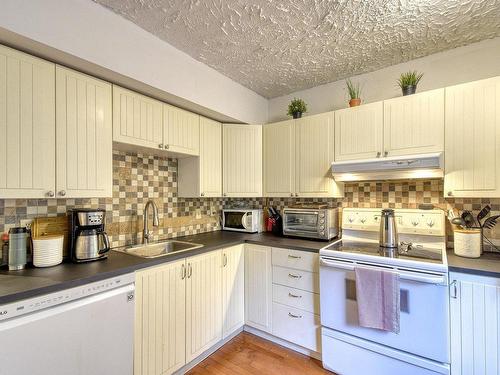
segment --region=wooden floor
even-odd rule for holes
[[[243,332],[222,347],[186,374],[195,375],[203,374],[232,375],[248,375],[252,374],[265,375],[306,375],[327,374],[332,375],[332,373],[323,369],[320,361],[298,353],[251,334]]]

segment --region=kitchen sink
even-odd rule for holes
[[[137,245],[130,247],[115,249],[117,251],[124,252],[124,253],[144,258],[154,258],[164,256],[171,254],[195,249],[203,247],[204,245],[190,242],[173,240],[166,241],[152,244],[144,245]]]

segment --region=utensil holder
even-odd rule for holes
[[[483,251],[483,236],[482,229],[478,228],[472,229],[458,229],[454,231],[454,253],[459,256],[471,258],[479,258]]]

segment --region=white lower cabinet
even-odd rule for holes
[[[221,250],[218,250],[187,258],[186,308],[186,362],[190,362],[222,339],[222,263]]]
[[[500,279],[496,278],[457,273],[450,273],[450,300],[451,322],[451,375],[487,375],[500,373],[500,326],[498,318],[500,314]]]
[[[272,251],[270,247],[250,244],[245,244],[245,324],[265,332],[271,332],[272,324],[271,313],[272,315],[272,266],[271,257]]]
[[[245,286],[244,269],[244,245],[236,245],[222,250],[223,263],[222,276],[223,318],[223,338],[227,337],[242,327],[245,322],[245,298],[244,290]]]
[[[182,259],[156,267],[136,272],[136,290],[135,295],[136,303],[134,357],[134,375],[159,374],[170,374],[186,364],[185,342],[186,338],[185,331],[186,323],[186,267],[186,260]]]

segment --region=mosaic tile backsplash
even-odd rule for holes
[[[260,208],[270,204],[281,210],[287,206],[295,204],[325,203],[333,207],[396,208],[417,208],[420,203],[430,203],[444,210],[454,207],[460,210],[467,209],[477,213],[486,204],[491,204],[493,214],[500,214],[500,199],[443,198],[443,180],[426,180],[383,182],[351,183],[345,185],[345,195],[344,199],[324,198],[249,198],[245,199],[231,198],[199,198],[187,199],[177,197],[177,159],[113,151],[113,198],[69,199],[47,199],[35,200],[13,199],[0,200],[0,233],[20,224],[20,220],[44,216],[64,215],[68,209],[77,207],[100,208],[107,210],[106,227],[113,247],[136,243],[142,239],[142,216],[145,203],[150,199],[154,200],[158,206],[160,217],[160,226],[154,229],[154,239],[162,239],[211,231],[220,229],[220,212],[223,207],[239,207]],[[500,229],[484,233],[490,238],[500,241]],[[452,245],[452,230],[448,225],[448,243]]]

